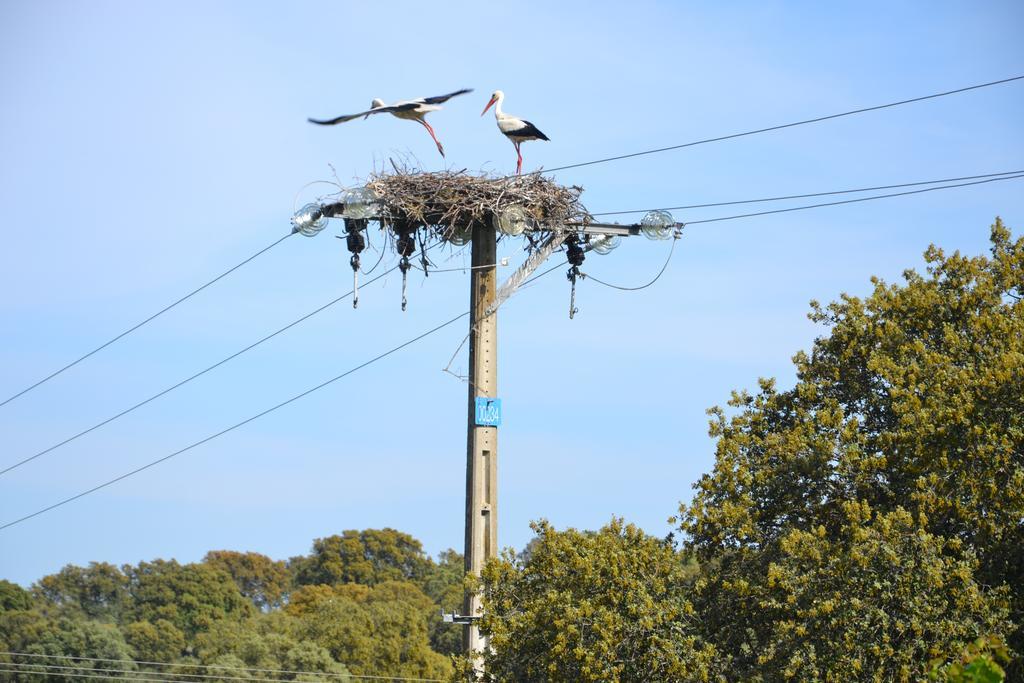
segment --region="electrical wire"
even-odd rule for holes
[[[698,224],[716,222],[758,216],[790,212],[822,207],[834,206],[923,193],[995,182],[1023,178],[1024,174],[941,186],[903,192],[878,195],[839,201],[822,203],[742,214],[690,221],[684,221],[684,225],[689,226]]]
[[[545,270],[539,274],[532,277],[524,281],[522,285],[518,288],[521,290],[527,286],[531,284],[548,274],[564,266],[564,263],[560,263],[550,268]]]
[[[231,667],[223,665],[206,665],[191,663],[171,663],[171,661],[148,661],[141,659],[116,659],[108,657],[91,657],[61,654],[39,654],[24,652],[0,652],[0,654],[11,656],[33,657],[49,659],[70,659],[74,661],[98,661],[98,663],[156,667],[176,667],[188,669],[201,669],[206,671],[249,672],[261,674],[277,674],[321,676],[327,678],[352,678],[372,680],[426,682],[438,682],[442,679],[430,678],[418,678],[398,676],[376,676],[365,674],[344,674],[333,672],[305,671],[289,669],[261,669],[257,667]],[[90,672],[107,672],[133,674],[152,676],[192,676],[198,678],[233,678],[219,675],[212,676],[201,674],[180,674],[176,672],[162,671],[153,672],[129,671],[121,669],[91,669]],[[44,664],[10,662],[0,664],[17,667],[44,667],[49,669],[76,670],[78,668]],[[262,681],[281,681],[281,678],[246,678],[233,680]],[[151,681],[156,679],[147,678],[142,680]]]
[[[1016,175],[997,177],[989,177],[996,174],[988,174],[980,176],[968,176],[988,179],[970,182],[927,188],[905,192],[885,194],[840,201],[830,202],[743,214],[682,222],[684,226],[722,221],[825,207],[903,196],[941,190],[1015,179],[1024,178],[1024,172],[1016,172]],[[608,287],[624,291],[637,291],[652,286],[664,273],[672,257],[678,236],[675,237],[667,259],[655,277],[649,282],[643,285],[635,287],[626,287],[612,284],[599,279],[588,273],[580,273],[586,278]],[[630,211],[628,212],[612,212],[591,215],[609,215],[613,213],[637,213],[641,211]],[[923,184],[925,183],[909,183],[890,187],[903,187]],[[840,194],[836,192],[802,196],[819,196],[823,194]]]
[[[154,666],[192,668],[208,670],[242,671],[264,673],[309,674],[331,677],[345,677],[346,674],[330,672],[319,672],[288,670],[264,669],[248,667],[237,667],[222,665],[204,665],[196,663],[177,663],[92,657],[85,657],[65,655],[51,655],[28,653],[6,652],[0,652],[1,655],[30,658],[38,658],[87,662],[96,662],[110,665],[114,664],[142,666]],[[113,672],[136,673],[147,675],[184,676],[192,676],[204,678],[217,677],[201,674],[180,673],[171,671],[156,671],[150,672],[105,668],[95,668],[88,670],[94,672]],[[69,667],[50,664],[37,664],[26,662],[9,662],[17,666],[32,666],[62,669],[78,669],[78,667]],[[263,680],[281,680],[279,679],[259,679]]]
[[[44,455],[119,418],[191,381],[274,337],[351,295],[350,291],[267,336],[184,380],[83,431],[31,456],[0,470],[1,475]],[[887,194],[780,209],[691,221],[686,221],[684,225],[691,225],[782,213],[882,199],[1021,178],[1024,174],[1015,175],[989,174],[977,176],[967,176],[963,178],[984,178],[976,181],[927,188],[911,191]],[[913,186],[946,181],[936,180],[860,189],[784,197],[717,204],[719,205],[836,194],[887,188]],[[589,274],[583,275],[602,285],[624,291],[637,291],[653,285],[665,271],[673,253],[675,244],[673,239],[672,251],[662,268],[652,281],[637,287],[625,287],[606,282]],[[441,272],[494,267],[490,265],[451,269],[441,269],[433,272]],[[365,284],[369,284],[396,270],[395,266]],[[619,211],[593,215],[607,215],[619,213],[636,213],[644,210]],[[524,282],[524,286],[551,271],[549,270]],[[711,206],[715,204],[697,206]]]
[[[470,266],[451,268],[432,268],[427,271],[424,270],[422,266],[412,263],[409,265],[414,269],[424,272],[435,273],[458,272],[469,272],[475,270],[493,268],[509,265],[506,263],[498,262],[494,263],[474,266]]]
[[[386,357],[468,315],[468,311],[364,363],[245,420],[161,458],[85,491],[0,526],[3,530],[78,499],[134,475],[210,441],[268,414]],[[839,205],[914,194],[1021,178],[1024,174],[1001,177],[903,192],[759,212],[684,222],[684,225],[691,225]],[[124,414],[206,372],[319,312],[348,296],[351,292],[340,297],[202,372],[128,410]],[[675,250],[675,239],[669,256],[662,268],[652,281],[639,287],[623,287],[607,283],[592,276],[586,276],[602,285],[626,291],[635,291],[653,285],[665,271]],[[558,264],[523,282],[522,288],[559,268],[564,264]],[[43,454],[41,453],[0,472],[0,474]],[[83,434],[116,419],[119,415],[87,430]],[[378,278],[390,273],[392,269],[381,274]]]
[[[69,497],[0,526],[1,531],[74,501],[146,470],[195,448],[243,426],[296,401],[383,359],[469,315],[469,310],[369,360],[246,419],[174,452],[77,494]]]
[[[1024,79],[1022,75],[913,98],[803,120],[754,130],[637,152],[535,171],[529,175],[554,172],[658,153],[784,129],[909,104],[1007,83]],[[0,403],[1,407],[55,377],[188,299],[276,245],[294,233],[289,233],[265,248],[146,319],[79,358],[12,396]],[[518,176],[507,176],[512,179]]]
[[[551,173],[557,171],[577,168],[641,156],[653,154],[774,131],[821,122],[862,113],[880,110],[980,89],[1024,79],[1024,75],[1012,77],[918,97],[812,118],[794,122],[680,144],[643,151],[534,171],[528,175]],[[507,176],[506,179],[520,177],[522,176]]]
[[[311,675],[325,677],[410,681],[441,681],[437,679],[327,672],[218,665],[207,665],[196,663],[177,663],[75,656],[69,655],[51,655],[8,652],[2,652],[3,655],[52,659],[119,664],[129,664],[147,666],[178,667],[182,668],[223,671],[236,671],[298,675]],[[236,680],[269,681],[280,681],[280,678],[238,678],[220,675],[181,673],[170,671],[132,671],[123,669],[98,668],[88,670],[94,672],[109,672],[132,673],[155,676],[189,676],[201,678],[228,678]],[[0,662],[2,664],[78,670],[78,668],[54,665],[12,662],[6,663]]]
[[[623,291],[636,291],[648,288],[656,283],[665,272],[672,258],[676,244],[679,238],[678,234],[673,236],[672,244],[667,257],[661,268],[652,280],[641,286],[629,287],[615,285],[603,281],[587,273],[583,272],[579,273],[583,278],[592,280],[597,283],[607,287]]]
[[[278,239],[262,249],[172,303],[75,360],[1,402],[0,407],[5,405],[52,379],[143,326],[182,303],[279,244],[296,233],[291,232]]]
[[[939,186],[904,192],[875,195],[847,200],[806,205],[742,214],[718,217],[706,219],[682,221],[677,224],[680,226],[689,226],[699,224],[781,213],[824,207],[833,206],[918,194],[935,191],[990,183],[1008,180],[1018,179],[1024,177],[1024,173],[968,182]],[[634,213],[638,211],[630,211],[628,212],[608,212],[611,213]]]
[[[168,679],[153,678],[150,676],[185,676],[195,679],[242,680],[263,683],[281,682],[282,678],[253,678],[249,676],[235,676],[220,674],[201,674],[181,673],[165,671],[159,672],[136,671],[124,669],[104,668],[90,668],[85,671],[95,674],[122,674],[121,676],[99,676],[117,680],[164,681]],[[62,670],[76,672],[80,672],[82,667],[66,666],[47,664],[25,663],[12,662],[11,665],[18,667],[26,667],[17,671],[22,672],[61,676],[76,676],[81,674],[76,673],[64,674],[57,672]],[[134,674],[141,677],[126,678],[123,674]],[[181,681],[181,678],[172,678],[171,681]],[[43,672],[38,669],[48,669]],[[29,670],[27,667],[36,667]],[[50,671],[54,669],[59,671]]]
[[[225,680],[251,681],[257,683],[287,683],[287,679],[244,676],[188,674],[184,673],[136,671],[116,669],[88,669],[86,674],[76,667],[61,667],[53,665],[10,663],[0,662],[0,672],[20,673],[71,678],[84,678],[120,681],[148,681],[152,683],[183,683],[197,678]],[[313,676],[325,681],[336,681],[339,677],[344,680],[370,680],[404,682],[433,682],[442,683],[443,679],[347,674],[342,674],[327,672],[302,672],[293,672],[306,676]],[[152,676],[186,676],[190,678],[161,679]],[[68,669],[72,672],[55,671],[51,669]],[[238,669],[238,671],[259,671],[256,669]]]
[[[441,371],[451,375],[462,381],[468,382],[468,377],[462,376],[451,370],[451,367],[459,353],[468,341],[475,330],[477,326],[473,325],[470,331],[462,340],[451,356],[446,366]],[[560,263],[524,281],[516,290],[521,291],[528,285],[550,273],[562,267],[564,264]],[[502,305],[511,299],[506,299]],[[491,313],[497,313],[497,309]],[[481,266],[485,268],[491,266]]]
[[[47,454],[120,418],[153,401],[181,387],[277,336],[353,295],[353,289],[267,335],[257,341],[184,379],[102,421],[67,438],[62,441],[6,467],[0,470],[0,476]],[[370,285],[398,269],[396,265],[364,283],[363,287]],[[436,244],[427,249],[433,248]]]
[[[373,273],[383,260],[384,256],[387,251],[389,233],[385,232],[385,233],[382,239],[383,244],[381,245],[380,254],[378,259],[374,266],[367,270],[362,271],[363,276],[368,276]],[[369,238],[370,234],[370,230],[367,230],[367,247],[373,248]]]
[[[643,213],[654,210],[668,211],[725,206],[778,201],[864,192],[960,181],[1011,175],[1024,173],[1024,169],[1008,172],[994,173],[897,184],[841,190],[743,200],[677,206],[665,207],[660,207],[656,209],[638,209],[623,211],[614,211],[591,213],[590,216],[599,216]]]
[[[146,677],[139,677],[120,675],[87,674],[78,672],[70,673],[55,671],[41,671],[37,668],[18,668],[22,667],[37,667],[41,665],[23,664],[11,664],[0,662],[0,672],[34,674],[67,678],[81,678],[124,681],[149,681],[153,683],[173,683],[182,679],[161,679]],[[129,674],[138,672],[125,672]]]

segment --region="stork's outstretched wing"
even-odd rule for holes
[[[372,114],[393,112],[401,108],[400,107],[390,106],[376,108],[366,111],[350,115],[345,115],[326,120],[320,120],[309,118],[309,122],[320,125],[333,125],[346,122],[352,120]]]
[[[453,97],[473,92],[473,89],[462,89],[445,95],[423,98],[424,103],[429,104],[440,104],[445,102]]]

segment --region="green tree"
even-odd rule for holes
[[[353,675],[372,675],[441,678],[450,674],[451,668],[447,658],[429,648],[427,624],[427,615],[436,606],[416,585],[406,582],[384,582],[372,587],[353,583],[335,586],[320,585],[303,587],[294,591],[285,611],[299,621],[298,636],[300,640],[310,641],[328,650],[334,659],[345,664]]]
[[[252,552],[243,553],[225,550],[207,552],[203,562],[227,572],[233,579],[243,595],[251,600],[257,608],[264,610],[280,606],[288,590],[290,578],[286,564],[282,561],[275,561],[264,555]]]
[[[293,559],[292,563],[296,585],[331,585],[343,583],[358,583],[364,585],[374,585],[384,581],[421,580],[427,572],[431,562],[424,552],[421,543],[407,534],[391,529],[374,530],[370,529],[362,531],[348,530],[341,534],[314,540],[312,554],[307,557]]]
[[[46,576],[35,585],[36,592],[44,599],[58,606],[80,610],[88,617],[115,621],[119,619],[127,593],[128,579],[116,566],[102,562],[92,562],[86,567],[68,565],[56,574]]]
[[[259,669],[306,672],[304,674],[282,673],[273,675],[284,680],[302,680],[303,675],[313,676],[312,680],[324,680],[316,674],[332,674],[331,680],[338,680],[334,674],[341,675],[349,673],[345,667],[334,660],[326,649],[312,642],[299,639],[300,622],[296,619],[280,612],[258,614],[244,621],[218,620],[206,631],[197,635],[195,642],[196,664],[219,665],[229,657],[235,658],[241,667],[246,667],[256,677],[267,677]],[[203,673],[203,668],[196,666],[193,673]]]
[[[958,548],[960,542],[931,535],[906,510],[874,514],[866,503],[849,503],[842,506],[846,522],[834,536],[821,526],[806,531],[794,528],[766,548],[730,550],[718,558],[697,584],[694,598],[704,634],[723,652],[722,669],[738,680],[908,681],[921,679],[924,663],[983,634],[1007,629],[1003,591],[987,592],[974,580],[978,562]]]
[[[941,657],[934,660],[928,674],[928,680],[949,683],[1000,683],[1005,680],[1006,673],[998,662],[1009,662],[1009,655],[1002,641],[997,637],[981,637],[965,649],[958,661],[947,662]]]
[[[224,619],[241,620],[256,613],[252,603],[243,596],[229,574],[206,564],[180,564],[175,561],[157,560],[123,568],[129,581],[128,590],[131,600],[128,611],[130,620],[156,623],[160,619],[167,620],[183,633],[190,641],[198,632],[208,630],[216,621]]]
[[[32,603],[32,598],[30,593],[17,584],[6,580],[0,580],[0,611],[26,610],[30,608]]]
[[[763,379],[757,396],[737,392],[730,402],[734,416],[714,408],[711,435],[718,438],[714,471],[700,479],[692,505],[682,508],[681,528],[707,571],[702,585],[724,587],[717,601],[702,590],[706,617],[727,617],[749,626],[720,646],[741,667],[768,653],[787,672],[774,652],[796,653],[801,646],[775,627],[788,614],[766,612],[758,602],[774,594],[769,569],[806,561],[789,553],[812,535],[821,539],[819,553],[839,553],[836,567],[854,567],[861,555],[887,557],[901,564],[887,570],[884,561],[876,565],[879,583],[933,585],[933,609],[916,615],[922,652],[965,645],[987,624],[1001,621],[998,596],[982,596],[981,585],[1009,590],[1012,647],[1020,649],[1024,597],[1024,429],[1024,240],[1014,240],[999,219],[992,228],[991,257],[967,257],[931,247],[926,253],[927,275],[906,271],[903,286],[873,280],[875,290],[865,299],[847,296],[823,309],[815,303],[810,318],[831,328],[828,335],[816,340],[811,354],[796,354],[797,385],[780,392],[773,381]],[[808,635],[802,642],[815,648],[816,662],[856,661],[861,645],[853,640],[871,635],[857,630],[855,609],[841,638],[822,643]],[[800,609],[814,610],[834,591],[853,591],[852,577],[831,577],[825,565],[810,567],[808,581],[825,581],[823,592],[791,586],[795,600],[811,601]],[[877,594],[872,609],[885,610],[888,597]],[[962,610],[963,628],[950,627],[955,610]],[[873,515],[851,519],[850,504]],[[725,637],[726,630],[715,627],[714,638]],[[953,572],[937,583],[934,573]],[[754,591],[748,600],[736,591]]]
[[[86,619],[74,612],[54,617],[31,611],[0,611],[0,647],[2,651],[45,656],[35,657],[0,655],[0,662],[8,667],[17,664],[19,669],[33,669],[44,673],[19,673],[3,680],[17,680],[22,683],[41,683],[52,680],[73,680],[69,675],[79,674],[83,682],[90,680],[97,674],[105,678],[121,678],[135,670],[131,657],[131,650],[115,625],[99,621]],[[92,658],[111,661],[90,661],[77,658]],[[112,669],[115,671],[97,672],[102,669]]]
[[[486,566],[481,577],[484,600],[483,633],[489,636],[492,650],[484,655],[489,678],[498,681],[640,681],[709,680],[709,665],[715,651],[697,638],[694,622],[696,616],[687,594],[695,568],[667,542],[648,536],[634,526],[615,520],[598,532],[556,531],[543,521],[532,525],[537,536],[527,560],[510,552]]]
[[[464,559],[462,555],[451,549],[440,554],[437,562],[429,566],[424,577],[418,584],[426,595],[432,599],[434,606],[429,615],[428,627],[431,647],[437,652],[448,655],[457,655],[461,650],[462,628],[442,621],[441,611],[448,613],[461,611],[464,597]]]
[[[340,683],[347,683],[351,680],[348,669],[342,664],[334,661],[326,649],[312,642],[296,641],[289,639],[286,646],[279,649],[278,657],[282,669],[291,671],[314,672],[314,675],[300,674],[295,676],[295,680],[321,682],[325,679],[315,673],[326,673],[331,674],[330,680]]]
[[[455,611],[462,607],[464,569],[462,556],[452,549],[441,553],[436,563],[425,554],[419,541],[408,535],[391,529],[361,531],[347,530],[341,534],[315,540],[310,556],[294,557],[288,562],[296,586],[335,585],[353,583],[371,586],[388,581],[408,581],[414,583],[434,601],[427,617],[431,648],[440,653],[454,656],[461,650],[461,629],[442,622],[440,610]]]
[[[159,619],[154,622],[142,621],[131,622],[122,629],[125,639],[133,650],[135,659],[143,661],[172,663],[184,654],[186,642],[184,633],[168,620],[164,619]]]

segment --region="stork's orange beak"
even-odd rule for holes
[[[496,102],[497,98],[492,97],[484,109],[481,114],[482,117],[492,105]]]

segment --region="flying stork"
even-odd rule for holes
[[[490,107],[495,104],[494,113],[499,130],[514,144],[517,154],[517,162],[516,175],[521,174],[522,158],[520,147],[522,142],[533,140],[540,140],[549,141],[548,137],[530,122],[503,112],[501,108],[501,104],[504,98],[504,93],[500,90],[495,90],[490,100],[481,114],[482,117]]]
[[[432,97],[424,97],[400,101],[388,106],[381,100],[376,98],[372,100],[370,110],[350,115],[346,115],[327,120],[307,119],[312,123],[322,125],[333,125],[349,121],[360,117],[367,118],[372,114],[389,113],[396,117],[401,119],[414,121],[424,126],[434,141],[441,156],[445,157],[444,147],[437,138],[433,129],[425,119],[426,114],[442,109],[441,104],[454,97],[472,92],[472,89],[463,89],[444,95]]]

